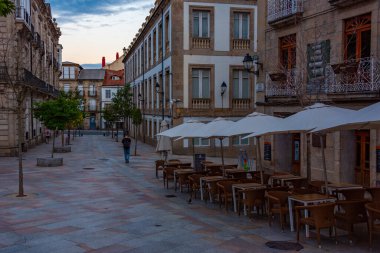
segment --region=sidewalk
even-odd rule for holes
[[[266,241],[279,240],[295,241],[296,234],[287,229],[282,233],[278,221],[274,222],[270,229],[266,218],[255,218],[251,220],[244,216],[239,216],[231,211],[227,213],[217,205],[202,202],[194,199],[191,205],[187,203],[188,194],[176,192],[172,189],[164,189],[162,179],[155,179],[154,161],[160,157],[151,146],[138,143],[138,156],[132,156],[129,164],[124,163],[121,143],[115,141],[108,136],[96,135],[87,135],[74,139],[71,153],[54,155],[64,158],[64,166],[53,168],[43,168],[35,166],[37,157],[49,157],[51,145],[43,144],[25,153],[24,170],[25,198],[15,198],[18,187],[18,162],[16,158],[0,158],[0,253],[16,252],[39,253],[103,252],[194,252],[198,253],[219,252],[285,252],[271,249],[265,246]],[[315,238],[307,239],[301,233],[301,244],[306,248],[300,252],[367,252],[367,233],[362,231],[363,237],[354,242],[351,247],[346,236],[341,236],[337,246],[333,239],[322,238],[322,249],[318,249]],[[355,230],[355,234],[361,234],[360,227]],[[377,241],[374,250],[379,249],[380,245]],[[186,160],[191,161],[191,157],[180,157]],[[168,198],[169,194],[177,197]]]

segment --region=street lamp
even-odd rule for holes
[[[160,91],[160,86],[158,82],[157,82],[155,86],[156,92],[157,94],[161,94],[161,98],[162,110],[162,120],[164,120],[164,92],[162,91]]]
[[[138,95],[138,101],[141,102],[142,102],[142,120],[143,118],[142,123],[143,137],[143,141],[145,144],[145,124],[144,115],[145,103],[145,99],[143,99],[143,97],[140,92]]]
[[[258,65],[262,68],[263,68],[263,64],[259,62],[259,57],[258,55],[254,55],[252,56],[248,54],[247,53],[243,60],[243,63],[245,70],[249,72],[255,74],[253,75],[259,76],[259,69],[253,71],[254,65]]]
[[[227,84],[223,81],[223,83],[221,85],[221,90],[222,104],[222,110],[223,108],[223,97],[225,93],[227,88]]]

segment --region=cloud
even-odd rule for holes
[[[128,12],[140,11],[152,7],[154,3],[149,3],[145,0],[63,0],[50,0],[51,5],[53,12],[53,14],[57,19],[59,25],[62,25],[70,23],[75,23],[87,16],[110,16],[120,12]]]

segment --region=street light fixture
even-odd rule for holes
[[[162,120],[164,120],[164,92],[162,91],[160,91],[160,86],[158,82],[157,82],[155,86],[156,92],[157,94],[161,94],[161,98],[162,110]]]
[[[259,57],[258,55],[254,55],[252,56],[248,54],[247,53],[243,60],[243,63],[245,70],[249,72],[255,74],[253,75],[259,76],[259,69],[253,71],[254,65],[258,65],[262,68],[263,68],[263,64],[259,62]]]
[[[227,88],[227,84],[223,81],[223,83],[221,85],[221,90],[222,104],[222,110],[223,108],[223,97],[225,93]]]

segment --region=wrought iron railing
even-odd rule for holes
[[[289,17],[293,15],[303,13],[303,0],[268,0],[268,11],[267,22],[270,23]]]
[[[37,89],[38,90],[42,92],[47,93],[53,96],[58,96],[59,92],[55,87],[51,85],[40,79],[33,74],[29,71],[25,69],[24,70],[24,74],[23,72],[22,80],[25,84]]]
[[[300,86],[299,82],[302,82],[301,74],[295,68],[290,70],[283,70],[277,73],[273,73],[267,74],[266,81],[266,96],[286,96],[284,97],[292,96],[296,96],[299,91],[297,91],[298,87]]]
[[[327,65],[325,72],[325,91],[328,93],[351,93],[372,92],[376,92],[380,90],[380,61],[377,59],[372,57],[370,58],[364,58],[351,60],[347,61],[337,64],[333,64]]]

